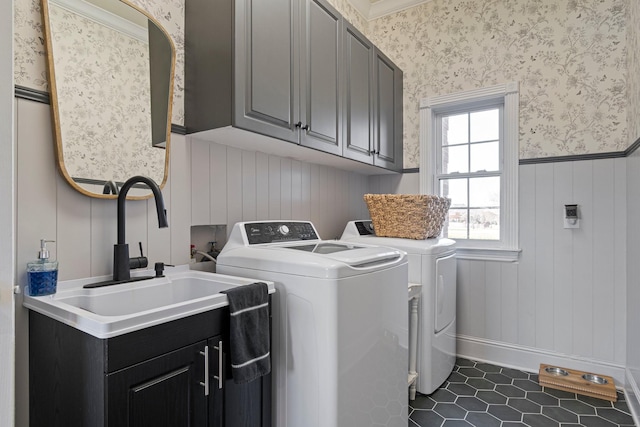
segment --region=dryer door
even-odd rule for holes
[[[454,253],[452,255],[440,258],[436,260],[436,278],[435,301],[435,333],[439,332],[449,325],[455,319],[456,311],[456,258]]]

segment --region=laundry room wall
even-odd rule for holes
[[[461,259],[458,263],[458,352],[463,356],[536,371],[540,362],[563,363],[568,367],[606,373],[623,383],[626,346],[626,158],[523,165],[519,166],[519,215],[521,256],[516,263]],[[419,186],[416,181],[410,186],[394,177],[377,176],[370,178],[369,192],[392,193],[417,193]],[[572,203],[578,203],[581,215],[580,229],[563,229],[563,206]]]
[[[169,219],[169,228],[159,229],[153,200],[126,202],[126,237],[133,253],[140,241],[150,262],[161,261],[173,264],[189,263],[190,229],[192,225],[220,224],[227,226],[228,232],[236,221],[268,219],[297,219],[312,220],[323,238],[331,239],[339,236],[348,220],[368,216],[362,197],[367,190],[368,177],[360,174],[200,141],[178,134],[172,134],[169,177],[163,192]],[[52,136],[50,105],[23,99],[16,99],[17,186],[16,281],[22,287],[26,282],[26,264],[37,256],[40,238],[56,240],[50,248],[53,257],[60,261],[59,280],[65,280],[111,274],[113,245],[116,240],[116,201],[90,198],[75,191],[66,183],[57,169]],[[28,425],[28,311],[21,306],[22,301],[19,296],[16,300],[16,425]]]
[[[637,261],[640,257],[640,225],[636,219],[640,217],[640,151],[636,150],[627,160],[627,260],[627,276],[628,280],[627,291],[627,395],[630,406],[636,415],[640,415],[640,336],[637,332],[640,324],[640,311],[637,306],[640,299],[640,265]],[[629,5],[629,19],[627,40],[628,50],[627,64],[628,72],[627,91],[628,95],[628,123],[629,141],[636,144],[640,144],[640,28],[638,24],[640,20],[640,2],[631,1]]]

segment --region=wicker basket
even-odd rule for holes
[[[450,199],[433,195],[372,194],[365,194],[364,198],[370,213],[376,235],[382,237],[393,237],[414,239],[419,240],[439,236],[441,232],[451,201]]]

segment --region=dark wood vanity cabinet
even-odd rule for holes
[[[230,376],[230,368],[227,347],[228,312],[226,308],[207,312],[111,338],[99,339],[45,316],[30,310],[29,357],[30,381],[30,425],[48,427],[112,427],[171,427],[188,426],[271,427],[271,375],[266,376],[247,384],[237,385]],[[205,354],[208,358],[209,394],[205,394]]]

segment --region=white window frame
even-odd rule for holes
[[[458,258],[503,261],[517,261],[520,252],[519,243],[518,214],[518,153],[519,131],[519,85],[517,81],[490,87],[422,99],[420,105],[420,194],[439,194],[438,181],[436,177],[438,155],[436,119],[438,114],[463,109],[472,109],[495,102],[503,104],[503,120],[501,154],[502,169],[501,182],[501,202],[500,241],[482,240],[458,240],[457,249]]]

